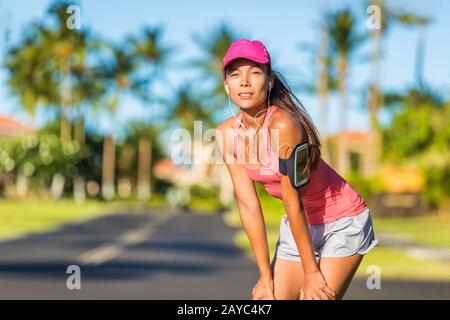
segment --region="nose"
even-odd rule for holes
[[[241,76],[241,86],[242,86],[246,87],[250,85],[248,74],[248,72],[243,72]]]
[[[246,87],[250,85],[250,83],[246,80],[242,80],[241,82],[241,86]]]

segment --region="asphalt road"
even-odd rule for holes
[[[0,299],[190,299],[251,299],[250,291],[257,279],[256,265],[231,241],[236,230],[227,226],[220,215],[203,215],[177,214],[167,211],[158,213],[128,213],[108,215],[80,224],[68,224],[52,232],[33,235],[17,240],[0,243]],[[450,299],[450,283],[428,282],[407,282],[382,280],[380,290],[368,290],[365,279],[354,279],[346,295],[345,299]],[[79,266],[80,282],[74,281],[75,274],[66,272],[71,265]],[[80,289],[68,289],[68,285],[80,284]]]

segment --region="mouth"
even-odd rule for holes
[[[244,93],[240,93],[239,96],[240,98],[244,100],[246,99],[250,99],[252,97],[253,93],[247,92],[242,92]]]

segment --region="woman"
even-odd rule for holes
[[[232,179],[241,221],[248,237],[259,269],[259,278],[252,292],[252,299],[341,299],[352,279],[365,253],[378,244],[374,234],[370,212],[359,194],[321,158],[318,134],[306,111],[279,74],[272,70],[270,54],[259,40],[242,39],[232,43],[223,59],[222,71],[224,75],[223,84],[228,95],[231,109],[231,100],[241,109],[241,113],[221,123],[216,130],[219,147]],[[270,260],[264,219],[254,182],[261,183],[269,194],[282,200],[286,213],[281,219],[280,234],[272,264]],[[288,160],[294,147],[305,141],[309,143],[306,167],[309,179],[307,184],[299,188],[293,186],[288,175],[281,174],[279,168],[279,158]]]

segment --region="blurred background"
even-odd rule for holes
[[[231,182],[226,166],[206,161],[211,140],[207,132],[232,115],[222,85],[221,62],[230,42],[242,38],[263,40],[271,54],[274,69],[283,74],[311,116],[321,136],[323,158],[362,195],[371,210],[379,245],[365,257],[347,297],[352,298],[450,298],[450,65],[446,62],[450,52],[448,40],[450,3],[443,0],[421,1],[392,0],[354,1],[226,1],[94,1],[0,0],[0,279],[0,298],[104,297],[109,298],[248,298],[257,273],[247,238],[241,227]],[[268,196],[261,186],[257,185],[267,226],[271,256],[278,237],[279,222],[284,212],[281,201]],[[65,288],[67,265],[79,265],[87,287],[79,293]],[[367,282],[374,269],[381,274],[381,287],[371,291]],[[190,138],[180,143],[180,131]],[[187,161],[177,162],[180,152]]]

